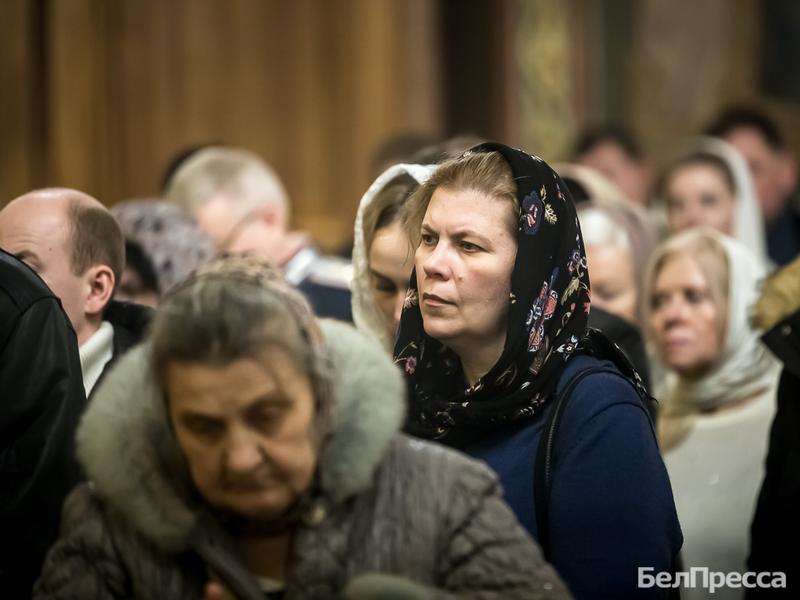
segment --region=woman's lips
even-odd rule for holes
[[[455,303],[446,300],[434,294],[424,293],[423,296],[423,302],[426,306],[435,307],[440,307],[454,304]]]

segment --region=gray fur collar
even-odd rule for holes
[[[188,501],[188,489],[178,449],[168,424],[162,393],[152,372],[148,345],[139,345],[121,358],[99,387],[80,424],[77,436],[79,458],[98,496],[145,537],[165,550],[176,551],[185,548],[188,535],[197,518]],[[335,432],[322,451],[318,469],[323,494],[333,502],[339,502],[367,489],[378,466],[403,420],[405,384],[399,371],[379,345],[345,324],[328,320],[321,321],[335,370]]]

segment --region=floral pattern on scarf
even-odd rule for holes
[[[410,389],[407,429],[413,434],[458,445],[497,425],[536,415],[552,391],[567,360],[578,348],[586,330],[590,303],[590,289],[586,258],[575,208],[565,184],[542,159],[500,144],[488,143],[473,148],[468,152],[499,152],[509,164],[517,187],[520,215],[517,235],[518,249],[512,274],[506,341],[502,355],[493,368],[471,387],[465,382],[458,357],[444,345],[425,334],[417,297],[416,273],[412,273],[409,291],[402,315],[394,359],[404,369]]]

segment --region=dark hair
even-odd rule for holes
[[[157,276],[152,262],[143,250],[140,244],[130,239],[125,239],[125,266],[130,269],[136,272],[145,290],[158,294],[162,291],[159,288]]]
[[[714,169],[722,175],[724,181],[734,196],[738,196],[738,189],[732,172],[728,164],[719,156],[703,151],[697,151],[680,158],[671,164],[664,172],[657,184],[656,188],[658,196],[663,198],[666,193],[667,182],[674,173],[684,167],[697,165],[710,167]]]
[[[753,108],[741,106],[728,108],[718,115],[707,128],[705,133],[711,136],[723,138],[737,129],[744,128],[754,129],[759,133],[770,148],[775,151],[782,151],[786,149],[786,142],[776,123],[765,114]]]
[[[569,176],[562,176],[563,181],[567,187],[572,197],[573,201],[576,206],[590,202],[591,198],[589,193],[585,186],[576,179]]]
[[[186,146],[174,154],[169,160],[162,174],[160,182],[160,190],[163,195],[169,186],[171,180],[174,175],[180,168],[183,164],[200,151],[210,147],[220,146],[224,143],[217,141]]]
[[[409,158],[417,152],[433,143],[433,138],[427,134],[407,132],[394,135],[387,138],[380,144],[374,152],[370,164],[370,170],[374,179],[390,165],[411,162]]]
[[[457,157],[471,148],[487,141],[487,140],[471,133],[465,133],[447,139],[441,142],[424,147],[415,153],[410,157],[408,162],[416,164],[437,164],[449,159]]]
[[[591,151],[595,148],[605,143],[612,143],[617,145],[633,160],[640,161],[643,157],[640,146],[631,132],[623,127],[616,125],[605,125],[590,127],[583,131],[574,144],[572,153],[573,158],[577,158]]]
[[[71,264],[74,274],[80,275],[93,265],[101,264],[109,267],[113,271],[116,285],[121,279],[125,261],[125,249],[124,238],[119,225],[109,211],[101,207],[86,205],[78,201],[72,201],[68,209],[68,216],[72,227],[71,248]]]

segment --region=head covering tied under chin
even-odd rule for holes
[[[550,394],[567,359],[578,347],[586,331],[590,303],[588,274],[584,249],[575,209],[566,186],[552,169],[541,159],[497,143],[486,143],[473,148],[467,152],[497,152],[509,163],[516,186],[520,212],[517,231],[518,250],[512,274],[505,348],[497,363],[472,387],[467,386],[457,355],[425,333],[418,301],[416,271],[412,276],[395,349],[395,359],[404,369],[410,384],[409,431],[422,437],[437,438],[457,446],[497,425],[535,416]]]

